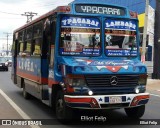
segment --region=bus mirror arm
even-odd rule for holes
[[[60,72],[61,71],[61,67],[58,63],[57,68],[58,72]]]

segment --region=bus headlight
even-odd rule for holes
[[[139,79],[138,84],[141,85],[146,85],[147,83],[147,79],[148,75],[147,74],[143,74],[139,76]]]
[[[88,93],[90,96],[94,94],[93,93],[92,91],[88,91]]]
[[[69,85],[72,86],[82,86],[86,85],[85,80],[80,78],[68,78],[68,80],[67,80]]]
[[[135,90],[134,88],[136,94],[140,93],[144,93],[146,90],[146,85],[140,85],[136,87],[135,86]]]
[[[86,82],[83,76],[82,78],[81,76],[79,77],[80,76],[73,77],[75,76],[71,77],[67,77],[66,80],[67,84],[71,86],[86,86]]]
[[[138,94],[140,91],[139,87],[136,87],[135,89],[135,93]]]

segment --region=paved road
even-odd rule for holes
[[[34,98],[30,100],[25,100],[22,95],[22,90],[17,87],[14,85],[13,84],[10,78],[10,72],[4,72],[0,71],[0,89],[25,113],[32,119],[53,119],[53,120],[56,125],[54,125],[55,128],[57,127],[64,128],[75,127],[75,126],[73,125],[63,125],[56,120],[55,118],[55,114],[51,108],[45,105],[38,100]],[[142,119],[160,119],[160,91],[159,93],[160,87],[160,83],[159,81],[155,81],[149,80],[148,85],[148,91],[152,93],[150,100],[146,107],[146,111]],[[123,109],[120,109],[112,111],[108,110],[107,111],[105,115],[104,114],[104,112],[97,113],[95,112],[86,112],[88,111],[83,112],[79,111],[77,112],[77,116],[82,116],[80,115],[86,116],[90,115],[91,116],[96,115],[100,116],[104,115],[108,120],[109,119],[117,121],[117,119],[122,119],[126,120],[128,119]],[[8,113],[9,116],[6,118],[10,117],[10,119],[13,119],[14,115],[17,120],[18,118],[19,120],[20,116],[12,107],[13,111]],[[130,125],[129,127],[147,127],[158,127],[160,126],[146,125],[148,126],[142,125]],[[91,127],[107,127],[104,125],[100,125],[102,126],[96,125],[94,124],[93,126],[92,124],[90,125],[83,126],[84,127],[90,128]],[[49,125],[45,126],[40,126],[40,128],[47,128],[54,127],[50,125]],[[3,119],[3,112],[0,112],[0,119]],[[122,125],[118,127],[128,127],[128,126],[127,125],[123,126]],[[116,125],[112,126],[110,124],[110,127],[117,127]],[[78,125],[77,127],[83,127],[82,126],[83,125]],[[3,97],[1,101],[3,101],[4,103],[5,97],[3,100]],[[81,123],[83,122],[79,123],[79,124],[83,124]],[[134,122],[131,123],[134,124]],[[159,84],[159,88],[158,86]]]

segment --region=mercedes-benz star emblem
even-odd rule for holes
[[[118,82],[118,78],[116,76],[112,76],[110,80],[110,84],[113,85],[117,85]]]

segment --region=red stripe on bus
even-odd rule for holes
[[[90,103],[92,100],[92,98],[76,98],[64,97],[65,101],[71,103]]]
[[[41,83],[44,84],[48,84],[48,78],[41,77]]]
[[[17,70],[17,75],[18,75],[24,78],[29,79],[41,84],[47,84],[48,83],[48,79],[47,78],[43,78],[39,76],[37,76],[30,74],[18,71]]]
[[[60,83],[52,79],[48,79],[48,83],[49,87],[53,87],[51,86],[54,85]]]

